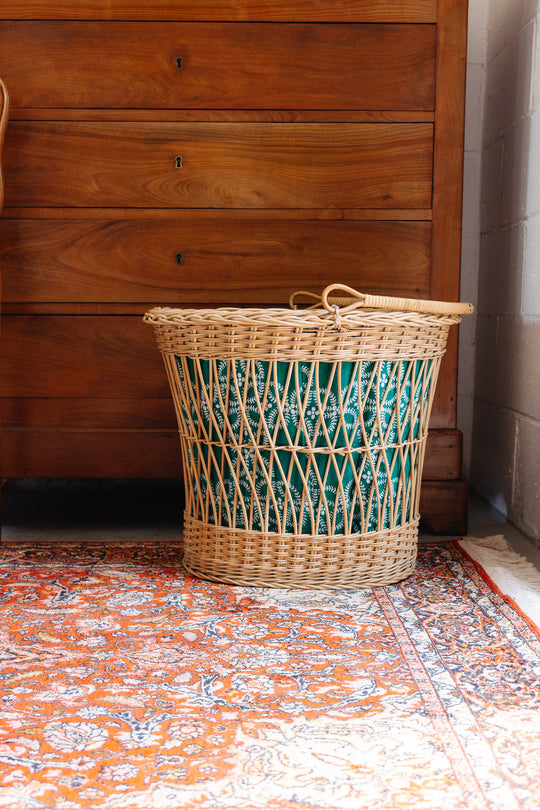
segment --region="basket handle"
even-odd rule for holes
[[[313,309],[320,308],[321,300],[321,296],[317,294],[310,291],[299,290],[292,293],[289,299],[289,304],[290,308],[296,310],[298,306],[297,297],[301,296],[305,296],[315,301],[315,303],[305,309]]]
[[[334,312],[337,305],[341,314],[345,314],[359,308],[364,307],[386,309],[394,309],[406,311],[448,315],[455,314],[471,314],[474,310],[473,304],[461,302],[446,302],[375,295],[361,293],[346,285],[336,283],[325,288],[321,295],[322,306],[329,312]],[[341,291],[342,295],[334,295],[335,291]],[[328,300],[331,295],[332,303]],[[351,304],[351,298],[355,299]]]

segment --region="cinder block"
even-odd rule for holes
[[[483,234],[481,238],[477,313],[495,315],[519,315],[521,311],[525,247],[525,223],[521,221]]]
[[[527,317],[540,317],[540,213],[537,213],[527,219],[526,224],[526,272],[524,273],[523,284],[522,314]]]
[[[470,480],[474,489],[503,513],[508,513],[513,498],[517,422],[515,413],[478,400],[475,405],[475,412],[473,426]]]
[[[474,0],[469,3],[468,12],[467,62],[469,66],[481,64],[485,66],[487,55],[487,36],[488,12],[489,0]]]
[[[504,140],[500,138],[486,145],[483,153],[482,166],[481,224],[482,233],[501,226],[502,216],[502,192],[503,172]]]
[[[488,0],[487,41],[487,52],[488,60],[492,58],[508,41],[508,40],[517,29],[517,22],[515,13],[511,14],[510,4],[509,0]]]
[[[463,474],[466,480],[469,480],[470,476],[474,411],[474,399],[471,393],[467,391],[466,393],[458,393],[457,402],[457,427],[462,432],[463,438],[463,457],[462,464]]]
[[[487,22],[488,27],[487,48],[488,59],[498,52],[510,39],[534,17],[538,10],[538,0],[489,0]],[[470,4],[475,5],[476,0]],[[483,4],[487,0],[481,0]]]
[[[509,518],[524,532],[537,540],[540,539],[540,422],[522,417],[518,421],[515,486]]]
[[[518,30],[512,31],[500,49],[487,60],[487,70],[486,129],[485,134],[488,141],[507,131],[524,117],[531,115],[534,108],[533,101],[534,79],[532,72],[535,64],[536,34],[536,21],[532,20]]]
[[[494,317],[478,315],[477,319],[476,332],[476,364],[475,373],[476,381],[475,386],[477,398],[492,403],[497,400],[497,395],[500,378],[498,371],[496,354],[498,319]]]
[[[531,119],[528,117],[521,120],[505,133],[504,140],[504,154],[502,178],[501,224],[511,224],[525,217],[527,213],[530,154]]]
[[[537,158],[540,153],[540,109],[530,117],[529,126],[529,172],[527,180],[527,192],[526,203],[527,215],[531,216],[540,212],[540,162]],[[537,89],[538,95],[538,103],[540,108],[540,82]]]
[[[496,407],[504,408],[518,412],[536,420],[540,420],[540,319],[536,319],[505,316],[497,318],[479,314],[477,318],[476,341],[475,392],[477,398]]]
[[[500,405],[525,415],[540,422],[540,319],[511,317],[498,319],[496,353],[495,361],[499,376],[491,401],[495,401]]]
[[[488,142],[507,132],[523,118],[532,114],[532,80],[531,71],[534,64],[535,28],[534,23],[529,23],[526,27],[514,34],[492,58],[488,60],[487,69],[484,136]]]
[[[512,56],[510,47],[507,42],[502,49],[488,61],[487,66],[485,107],[484,118],[484,141],[490,143],[503,135],[509,129],[513,111],[512,99],[507,96],[509,90],[515,77],[515,67],[512,63]]]
[[[476,310],[478,290],[478,276],[479,262],[480,238],[478,233],[464,233],[462,237],[461,254],[461,271],[460,294],[461,300],[470,302],[474,305]],[[467,320],[470,319],[468,315]]]
[[[485,64],[468,63],[467,70],[465,119],[465,133],[464,144],[465,150],[481,151],[483,139],[484,115],[484,101],[486,88],[487,74]]]
[[[469,393],[471,396],[474,392],[475,382],[476,350],[476,321],[474,316],[467,316],[460,325],[459,330],[459,340],[458,389],[461,394]]]
[[[530,21],[538,17],[538,0],[521,0],[521,1],[516,10],[519,15],[519,25],[522,26],[526,24]],[[515,8],[514,0],[507,0],[511,8]]]
[[[482,155],[480,151],[464,151],[464,158],[463,183],[463,214],[462,233],[480,233],[480,209],[482,174]]]

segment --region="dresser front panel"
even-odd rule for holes
[[[459,296],[459,274],[466,12],[465,0],[62,0],[3,0],[0,6],[0,73],[11,91],[12,111],[4,153],[6,196],[0,229],[3,281],[3,476],[70,477],[163,477],[179,475],[179,446],[169,389],[151,328],[141,322],[144,311],[155,304],[187,306],[254,305],[286,306],[293,289],[318,290],[337,280],[369,292],[452,300]],[[452,332],[435,396],[424,478],[422,507],[443,533],[464,532],[465,490],[460,478],[460,435],[456,428],[457,334]]]
[[[330,277],[337,274],[342,282],[370,292],[418,297],[429,296],[431,237],[431,222],[353,221],[245,218],[188,214],[159,220],[147,211],[143,218],[121,220],[3,219],[0,224],[4,307],[15,302],[145,302],[177,304],[284,304],[293,289],[323,288]]]
[[[4,350],[2,355],[3,397],[21,402],[30,398],[62,400],[78,400],[85,403],[84,407],[91,411],[93,400],[170,400],[170,392],[161,357],[156,363],[156,346],[152,329],[142,322],[143,307],[137,315],[4,315],[2,325]],[[432,422],[432,428],[445,427],[434,412]],[[80,417],[84,423],[89,417]]]
[[[433,125],[427,124],[235,124],[219,123],[177,124],[37,122],[16,122],[10,127],[5,144],[5,206],[52,206],[238,208],[429,208],[431,201]]]
[[[204,23],[0,22],[0,74],[9,87],[13,105],[18,108],[112,108],[287,109],[432,110],[434,106],[435,78],[435,25],[356,25],[346,24]]]
[[[156,362],[155,340],[150,328],[141,323],[142,317],[124,316],[56,316],[5,315],[2,321],[2,343],[3,394],[8,398],[43,397],[88,399],[87,407],[91,407],[92,398],[128,399],[136,396],[145,399],[165,398],[169,396],[168,385],[161,358]]]

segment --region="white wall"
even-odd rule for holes
[[[462,325],[460,387],[458,418],[464,434],[465,471],[472,488],[482,495],[528,535],[540,539],[540,65],[539,0],[470,0],[465,162],[462,298],[475,302],[478,315]]]

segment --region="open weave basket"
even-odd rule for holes
[[[153,326],[165,363],[179,423],[186,490],[184,564],[187,571],[201,578],[242,585],[313,588],[355,588],[387,584],[407,577],[415,567],[418,534],[420,486],[428,424],[441,357],[445,351],[449,327],[459,322],[459,313],[471,312],[470,305],[365,296],[339,284],[325,289],[316,309],[193,309],[153,308],[144,318]]]

